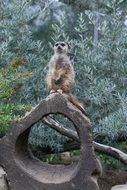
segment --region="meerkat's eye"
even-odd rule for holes
[[[61,43],[61,46],[64,47],[65,45],[65,43]]]
[[[60,43],[56,43],[55,46],[57,47],[59,44]]]

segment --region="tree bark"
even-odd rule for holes
[[[71,142],[64,146],[64,151],[68,151],[76,149],[79,149],[80,147],[80,142],[77,132],[73,130],[69,129],[65,126],[50,116],[49,116],[42,118],[42,121],[49,125],[51,128],[55,129],[55,130],[63,135],[64,135],[69,138],[73,139],[74,142]],[[110,156],[115,158],[125,164],[127,164],[127,154],[123,152],[116,148],[109,146],[98,143],[94,141],[93,140],[93,144],[95,151],[104,153],[110,155]]]

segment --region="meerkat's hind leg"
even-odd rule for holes
[[[51,90],[50,93],[51,94],[57,92],[55,90]]]
[[[63,90],[62,89],[58,89],[57,92],[61,94],[63,93]]]

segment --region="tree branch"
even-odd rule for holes
[[[68,149],[66,146],[64,147],[66,151],[69,150],[76,149],[80,148],[80,142],[77,132],[67,128],[67,127],[60,123],[50,116],[46,116],[48,117],[45,117],[41,120],[45,123],[48,124],[51,128],[55,129],[55,130],[63,135],[67,136],[67,137],[72,139],[77,142],[71,143],[72,144],[71,148],[69,147]],[[127,154],[126,154],[118,149],[117,149],[113,147],[101,144],[94,141],[93,140],[93,144],[95,151],[104,153],[109,155],[117,159],[118,161],[119,159],[122,163],[127,164]]]

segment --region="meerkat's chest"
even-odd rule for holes
[[[56,57],[55,64],[56,69],[60,69],[61,68],[65,69],[69,67],[70,66],[70,62],[68,58],[69,57],[58,57],[57,59]]]

